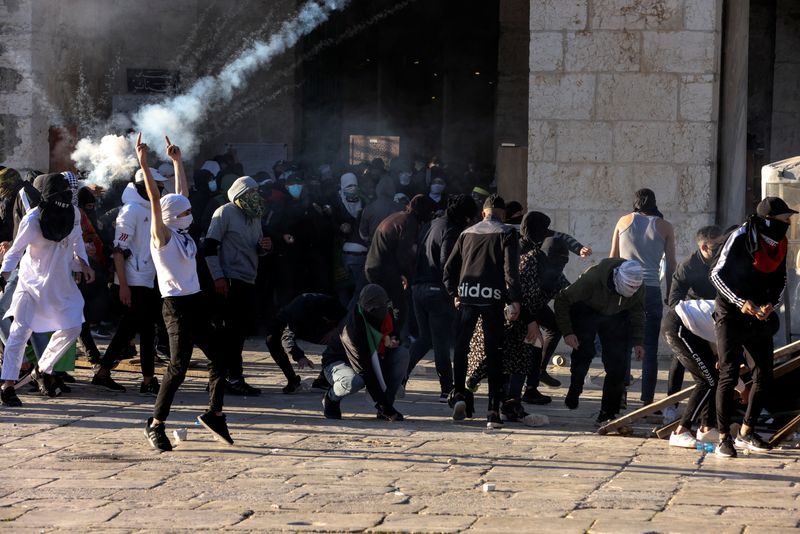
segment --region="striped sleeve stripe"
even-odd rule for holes
[[[721,252],[718,260],[710,276],[710,280],[720,293],[725,299],[741,308],[744,304],[745,300],[737,296],[724,282],[718,274],[725,265],[731,248],[734,241],[746,231],[746,227],[743,225],[730,235]]]

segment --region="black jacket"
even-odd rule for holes
[[[273,332],[281,332],[281,342],[283,349],[290,354],[295,361],[302,359],[306,354],[296,345],[296,338],[316,344],[320,344],[326,334],[344,318],[346,312],[337,299],[324,294],[314,293],[304,293],[294,299],[277,314]]]
[[[683,300],[691,300],[704,299],[711,300],[716,297],[717,291],[710,279],[710,265],[703,257],[699,250],[678,266],[673,276],[671,288],[667,302],[668,306],[673,308]]]
[[[408,212],[401,212],[390,215],[380,223],[372,239],[365,263],[365,273],[368,281],[380,285],[398,279],[401,275],[409,279],[413,278],[416,249],[420,228],[420,221],[414,213]]]
[[[464,228],[451,222],[447,217],[443,216],[434,220],[423,233],[418,247],[416,268],[414,283],[432,285],[443,288],[443,270],[461,232]]]
[[[781,296],[786,285],[786,258],[784,258],[778,267],[771,273],[759,272],[753,265],[754,257],[748,249],[748,241],[755,239],[755,229],[747,222],[731,233],[727,239],[711,272],[711,281],[718,291],[717,306],[716,310],[718,315],[740,310],[746,300],[752,301],[755,305],[760,306],[770,303],[777,308],[781,301]]]
[[[468,228],[460,235],[444,269],[443,282],[449,294],[453,297],[458,297],[462,304],[477,305],[493,305],[521,301],[519,274],[518,237],[515,229],[493,218],[488,218]]]

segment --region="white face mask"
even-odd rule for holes
[[[178,217],[173,221],[171,221],[167,226],[176,231],[183,231],[188,229],[191,225],[193,221],[193,217],[191,213],[187,215],[182,217]]]

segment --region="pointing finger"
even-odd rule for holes
[[[165,135],[166,142],[168,146],[171,146],[172,144],[168,136]]]
[[[139,145],[141,145],[142,135],[139,131],[136,144]]]

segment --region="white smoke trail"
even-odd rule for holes
[[[162,102],[143,106],[132,116],[132,126],[137,131],[141,131],[143,140],[153,147],[161,147],[165,134],[176,144],[180,146],[186,158],[192,157],[198,149],[199,141],[198,129],[212,106],[230,101],[237,90],[242,88],[252,73],[270,63],[276,56],[295,45],[298,41],[328,19],[332,12],[343,8],[350,0],[311,0],[302,7],[294,19],[283,23],[279,30],[266,41],[257,41],[222,69],[219,74],[200,78],[183,94],[168,98]],[[81,139],[72,157],[79,169],[89,171],[89,181],[106,186],[113,178],[129,174],[130,158],[120,157],[122,148],[126,143],[128,152],[133,158],[133,148],[131,139],[119,136],[106,136],[98,143],[91,139]],[[110,156],[104,156],[103,142],[106,149],[111,151]]]

